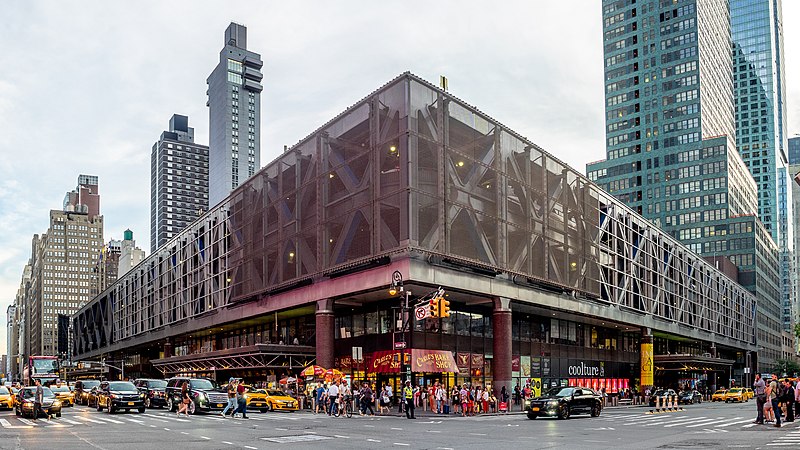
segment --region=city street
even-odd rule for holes
[[[788,424],[781,429],[752,423],[756,406],[752,401],[744,404],[705,403],[688,407],[684,412],[649,414],[647,408],[608,408],[597,418],[575,416],[569,420],[543,419],[530,420],[520,413],[466,418],[423,415],[412,421],[398,416],[337,418],[306,413],[250,413],[250,420],[224,419],[217,415],[177,416],[158,409],[148,410],[145,414],[127,413],[111,415],[81,406],[66,409],[60,419],[32,421],[16,417],[11,411],[0,414],[0,449],[86,449],[226,449],[305,448],[318,447],[344,449],[357,448],[400,447],[433,449],[500,448],[597,449],[603,448],[658,449],[688,448],[719,449],[800,448],[800,422]]]

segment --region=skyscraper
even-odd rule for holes
[[[733,67],[737,149],[747,165],[758,187],[759,216],[781,251],[781,279],[783,310],[783,323],[785,330],[792,330],[795,318],[790,312],[797,281],[791,254],[794,245],[790,177],[788,171],[786,124],[785,86],[781,9],[781,0],[730,0]]]
[[[730,23],[727,0],[660,1],[639,3],[629,0],[603,0],[604,59],[605,65],[607,159],[586,166],[589,178],[667,231],[694,251],[713,260],[723,255],[739,268],[738,281],[759,297],[757,341],[766,349],[759,355],[761,367],[768,368],[781,356],[782,329],[778,248],[756,215],[758,211],[757,186],[740,155],[736,151]]]
[[[793,165],[800,165],[800,134],[798,136],[788,139],[788,153],[789,163]]]
[[[188,117],[176,114],[170,119],[168,131],[162,132],[159,141],[153,145],[151,155],[151,254],[198,217],[198,213],[208,209],[209,163],[209,147],[194,143],[194,129],[188,126]]]
[[[26,292],[23,298],[24,305],[16,305],[23,308],[25,336],[29,341],[24,347],[28,355],[56,355],[58,351],[58,315],[72,315],[90,299],[92,274],[95,266],[94,256],[102,246],[103,232],[103,217],[99,211],[100,199],[98,189],[98,180],[97,176],[79,175],[77,189],[66,193],[62,210],[51,210],[49,230],[40,236],[35,234],[32,241],[32,252],[29,264],[31,268],[30,283],[26,285]]]
[[[223,199],[243,181],[253,175],[260,166],[260,94],[263,88],[260,83],[263,77],[261,70],[263,64],[260,55],[247,49],[247,29],[242,25],[231,23],[225,32],[224,46],[220,53],[218,64],[207,79],[208,88],[207,92],[210,122],[209,133],[209,206],[213,206]]]

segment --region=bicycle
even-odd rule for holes
[[[342,401],[342,402],[336,410],[335,417],[339,417],[343,410],[347,418],[351,418],[353,413],[353,400],[352,396],[346,396]]]

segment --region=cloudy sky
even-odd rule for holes
[[[438,84],[439,74],[448,76],[450,91],[582,171],[587,162],[604,158],[603,74],[600,0],[526,1],[299,1],[289,2],[239,1],[234,9],[229,2],[171,1],[48,1],[4,0],[0,9],[0,287],[0,312],[12,303],[29,255],[32,234],[47,231],[49,209],[59,209],[65,192],[74,188],[80,173],[100,176],[101,209],[105,219],[105,239],[120,239],[125,228],[131,228],[139,246],[149,252],[150,149],[174,113],[188,115],[198,142],[208,143],[208,125],[205,79],[217,62],[225,29],[231,20],[248,26],[248,46],[263,56],[263,72],[261,161],[265,164],[339,112],[400,73],[409,71]],[[800,61],[794,59],[800,50],[800,1],[784,1],[786,71],[788,81],[789,135],[800,133]],[[6,351],[6,333],[0,330],[0,354]]]

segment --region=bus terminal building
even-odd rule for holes
[[[312,364],[339,369],[355,378],[399,385],[407,376],[403,366],[409,363],[414,383],[476,384],[511,389],[528,381],[545,386],[581,384],[610,392],[636,386],[708,383],[708,387],[742,381],[757,369],[755,297],[725,274],[535,144],[443,90],[407,72],[372,93],[286,151],[72,316],[75,360],[125,360],[126,375],[168,377],[182,374],[224,379],[234,375],[253,381],[274,381]],[[449,317],[417,320],[402,308],[407,298],[411,307],[441,287],[452,311]],[[403,291],[390,296],[389,287],[395,271],[402,276]],[[407,330],[403,318],[411,316]]]

